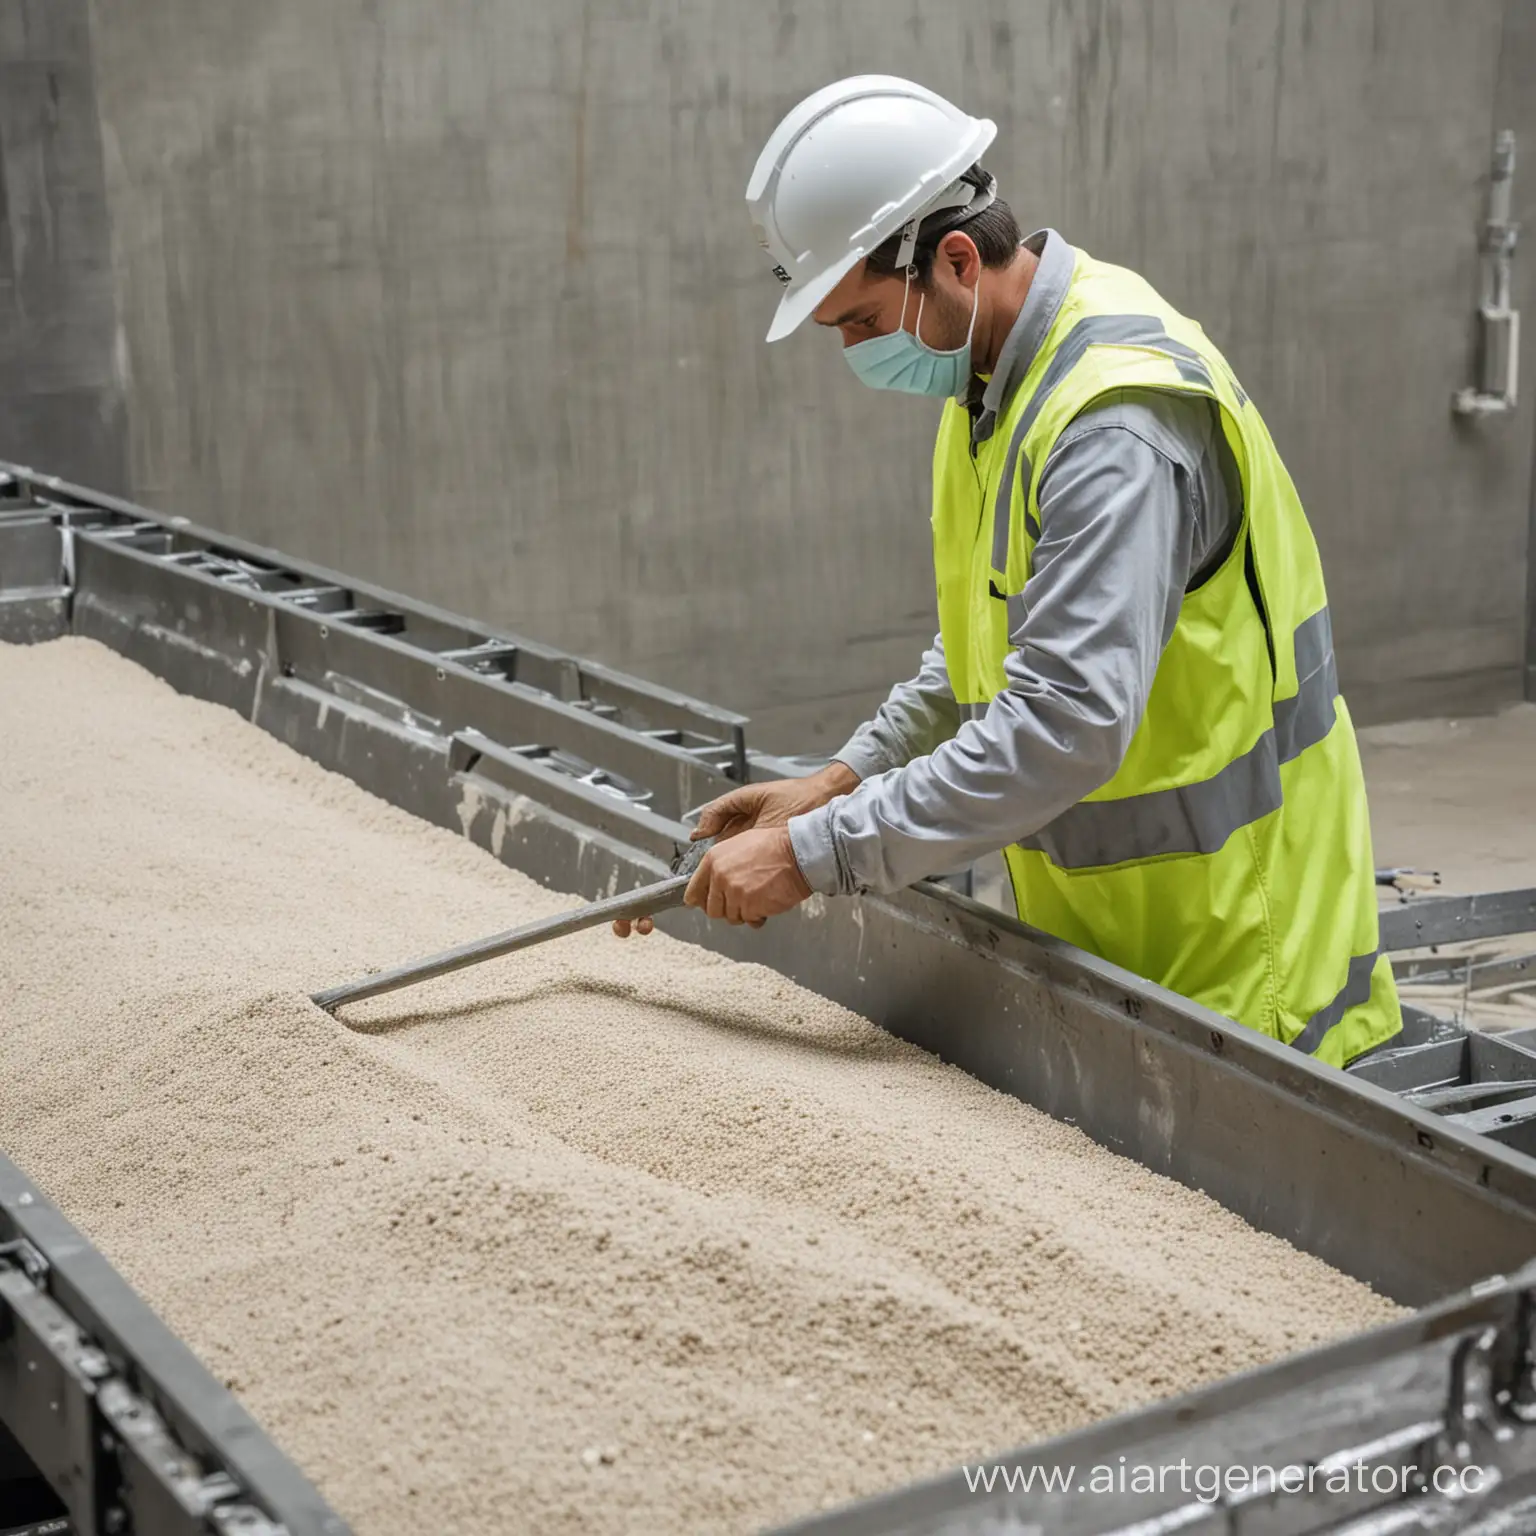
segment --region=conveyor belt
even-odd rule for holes
[[[661,926],[725,954],[770,965],[1158,1171],[1208,1193],[1238,1214],[1412,1305],[1431,1306],[1492,1274],[1515,1273],[1536,1255],[1536,1162],[1522,1150],[1528,1094],[1483,1092],[1484,1084],[1536,1082],[1536,1054],[1517,1041],[1486,1039],[1426,1015],[1414,1015],[1403,1040],[1344,1075],[951,891],[930,885],[889,899],[809,903],[758,933],[708,924],[694,912],[671,913]],[[71,632],[99,639],[192,694],[226,704],[300,751],[425,819],[461,831],[509,863],[589,898],[656,880],[686,834],[685,815],[731,783],[794,769],[748,750],[742,718],[305,563],[3,464],[0,471],[0,638],[34,640]],[[1469,1334],[1497,1304],[1504,1350],[1528,1277],[1519,1285],[1364,1339],[1214,1388],[1193,1407],[1153,1409],[1083,1431],[1086,1445],[1124,1455],[1167,1436],[1200,1439],[1213,1415],[1234,1427],[1208,1442],[1234,1458],[1322,1436],[1336,1452],[1355,1446],[1335,1408],[1344,1402],[1367,1423],[1386,1423],[1394,1390],[1444,1388],[1447,1358],[1425,1362],[1430,1344]],[[951,1479],[836,1517],[847,1532],[1015,1530]],[[1517,893],[1456,905],[1427,900],[1387,915],[1388,943],[1420,945],[1528,925],[1536,897]],[[169,1435],[261,1505],[266,1462],[233,1469],[195,1416],[163,1419]],[[1164,1505],[1095,1503],[1092,1495],[1050,1508],[1048,1530],[1128,1530],[1133,1510],[1174,1518]],[[52,1264],[30,1283],[100,1347],[100,1323]],[[124,1363],[149,1381],[158,1346],[152,1318],[132,1317],[114,1335]],[[0,1319],[0,1423],[15,1423],[15,1338]],[[1499,1445],[1515,1489],[1533,1452],[1517,1415]],[[1323,1530],[1319,1510],[1298,1502],[1265,1532]],[[1165,1530],[1240,1528],[1182,1523],[1189,1510]]]

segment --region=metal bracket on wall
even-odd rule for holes
[[[1488,215],[1483,229],[1481,268],[1482,295],[1478,310],[1480,325],[1480,375],[1478,384],[1460,389],[1453,395],[1453,410],[1460,415],[1477,416],[1506,413],[1514,408],[1517,398],[1519,338],[1519,313],[1512,305],[1512,267],[1519,226],[1509,218],[1515,162],[1515,134],[1508,129],[1498,133],[1493,154],[1488,200]]]

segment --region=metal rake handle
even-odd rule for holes
[[[576,911],[533,922],[375,975],[313,994],[312,1002],[331,1013],[345,1004],[387,993],[551,940],[617,920],[641,918],[682,906],[687,886],[714,839],[706,839],[690,844],[673,863],[674,873],[666,880],[582,907]]]

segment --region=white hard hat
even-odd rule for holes
[[[775,264],[775,272],[787,286],[766,338],[770,342],[792,333],[855,264],[905,224],[914,240],[917,220],[941,208],[965,207],[986,194],[956,179],[978,159],[997,134],[991,120],[973,118],[927,88],[894,76],[868,75],[839,80],[806,98],[783,119],[762,150],[745,192],[755,232]]]

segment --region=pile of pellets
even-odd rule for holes
[[[0,929],[0,1143],[107,1255],[361,1533],[751,1531],[1074,1427],[1395,1316],[1397,1308],[1329,1267],[774,974],[668,939],[584,934],[330,1017],[307,1000],[309,991],[577,904],[315,766],[229,711],[187,698],[98,645],[71,638],[34,648],[0,646],[0,854],[7,908]]]

